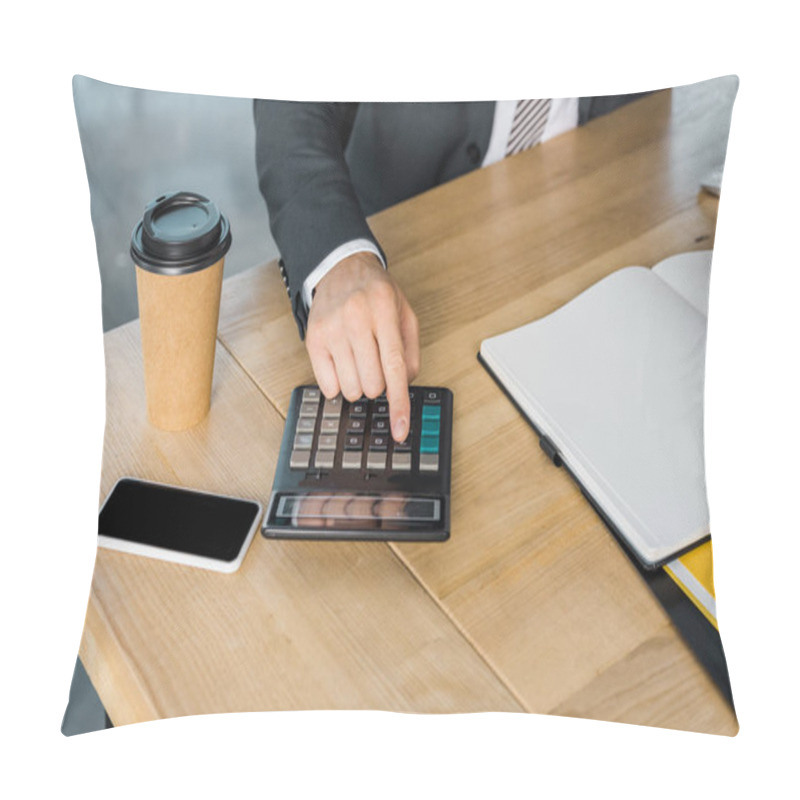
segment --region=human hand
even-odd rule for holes
[[[355,401],[363,395],[373,399],[385,390],[389,405],[392,436],[397,441],[403,441],[408,436],[410,412],[408,385],[418,374],[420,360],[418,323],[414,313],[400,289],[373,253],[361,252],[345,258],[326,274],[317,285],[308,319],[306,345],[317,382],[325,397],[332,397],[341,392],[348,401]]]

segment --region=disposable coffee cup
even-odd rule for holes
[[[161,196],[147,206],[142,219],[133,230],[130,251],[136,270],[148,419],[153,425],[164,430],[175,431],[190,428],[206,418],[210,405],[224,258],[231,245],[230,225],[213,202],[198,194],[182,191]]]

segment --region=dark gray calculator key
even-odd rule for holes
[[[310,450],[313,440],[313,433],[297,433],[294,440],[293,447],[294,450]]]
[[[356,450],[361,451],[363,447],[364,436],[360,434],[346,434],[344,441],[344,450],[349,451]]]
[[[438,454],[428,453],[421,453],[419,467],[420,471],[438,471],[439,467],[439,458]]]
[[[427,390],[422,393],[424,402],[427,403],[436,404],[440,403],[441,399],[441,395],[440,391],[436,390]]]
[[[290,457],[290,469],[300,469],[304,470],[308,468],[310,457],[310,450],[293,450]]]
[[[334,434],[338,433],[339,425],[339,419],[338,418],[333,418],[323,419],[321,423],[320,432],[322,434]],[[302,418],[299,422],[303,421]],[[298,430],[299,428],[299,423],[298,424]]]
[[[337,418],[341,415],[342,407],[342,396],[340,395],[330,399],[326,399],[323,408],[323,418],[329,418],[335,417]]]
[[[398,452],[396,448],[392,460],[392,469],[398,471],[410,471],[411,467],[411,452]]]
[[[395,442],[394,445],[394,452],[410,452],[412,448],[411,439],[410,434],[405,441],[401,443]]]
[[[350,451],[346,450],[342,455],[342,467],[345,469],[360,469],[362,461],[362,454],[361,450],[357,451]]]
[[[296,433],[313,433],[315,428],[316,420],[313,418],[305,417],[301,417],[298,421],[296,428]]]
[[[318,410],[318,402],[303,402],[300,407],[299,416],[302,417],[311,417],[316,418]]]
[[[384,435],[371,435],[369,442],[369,451],[387,451],[389,439]]]
[[[387,402],[383,401],[377,401],[374,406],[373,414],[373,418],[378,417],[389,417],[389,407]]]
[[[317,446],[319,450],[335,450],[337,442],[337,434],[320,434]]]
[[[367,411],[367,403],[364,401],[359,401],[350,405],[349,413],[350,419],[357,418],[361,418],[366,417]]]
[[[320,389],[304,389],[302,395],[302,402],[305,403],[311,401],[318,403],[322,396]]]
[[[335,452],[331,451],[318,451],[315,458],[314,465],[316,469],[331,469],[333,468]]]
[[[364,433],[366,424],[366,420],[362,418],[350,418],[347,423],[347,429],[346,427],[347,434],[355,434]]]
[[[386,461],[387,455],[385,451],[380,452],[370,451],[367,455],[367,469],[372,470],[384,470],[386,466]]]
[[[388,434],[390,430],[389,422],[389,418],[377,418],[373,417],[371,428],[371,432],[374,434]]]

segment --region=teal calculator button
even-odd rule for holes
[[[440,421],[431,419],[430,420],[422,419],[421,435],[424,437],[429,436],[438,436],[440,432]]]
[[[441,415],[441,406],[423,405],[422,412],[422,416],[423,420],[428,419],[440,419]]]
[[[439,453],[439,438],[432,436],[422,436],[420,442],[420,453]]]

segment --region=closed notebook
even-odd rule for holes
[[[622,539],[646,567],[657,567],[709,537],[709,521],[704,474],[703,425],[703,392],[711,250],[672,256],[652,268],[631,266],[612,273],[551,314],[522,327],[481,342],[480,359],[502,385]]]

